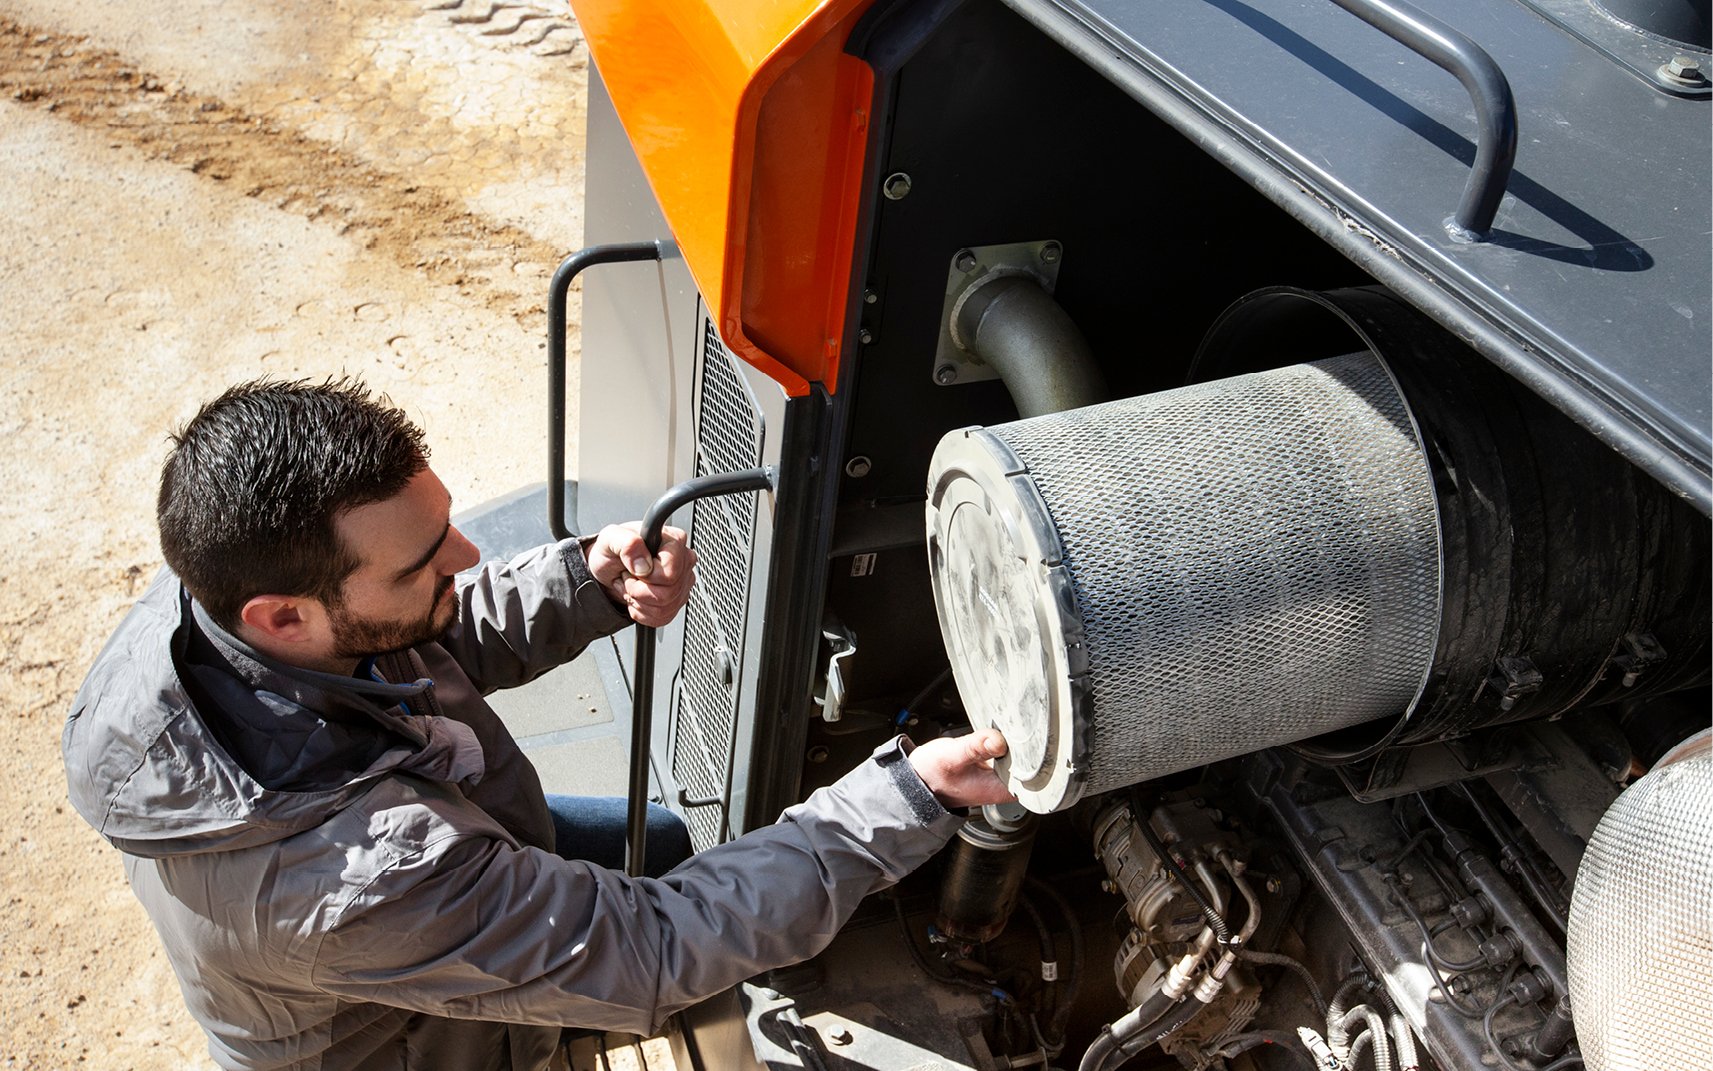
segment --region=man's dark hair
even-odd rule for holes
[[[429,452],[420,429],[384,396],[374,399],[359,380],[343,378],[321,382],[261,379],[234,386],[203,407],[172,439],[173,447],[164,463],[157,505],[157,519],[164,558],[190,592],[224,628],[235,629],[244,603],[257,594],[306,595],[337,606],[345,578],[360,564],[334,533],[334,520],[342,511],[391,498],[427,466]]]

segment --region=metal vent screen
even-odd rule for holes
[[[929,536],[936,600],[960,689],[972,714],[992,718],[1013,742],[1012,787],[1036,810],[1059,809],[1083,795],[1401,712],[1413,703],[1427,679],[1438,633],[1440,586],[1438,519],[1429,467],[1405,403],[1383,363],[1367,352],[951,435],[938,448],[930,477]]]
[[[1568,927],[1567,967],[1577,1035],[1589,1071],[1627,1071],[1704,1066],[1713,1047],[1713,856],[1713,755],[1705,733],[1680,761],[1664,762],[1627,789],[1600,820],[1577,872]]]
[[[685,819],[695,848],[700,851],[724,840],[725,812],[736,728],[737,672],[743,647],[758,495],[753,492],[698,500],[693,504],[691,543],[698,556],[697,582],[685,611],[684,651],[670,746],[671,774],[685,796]],[[762,425],[750,394],[736,372],[711,321],[705,320],[702,357],[695,412],[695,474],[699,476],[760,466],[762,450]]]

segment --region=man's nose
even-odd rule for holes
[[[480,553],[477,547],[455,527],[451,527],[437,561],[437,568],[444,575],[451,575],[472,567],[480,562]]]

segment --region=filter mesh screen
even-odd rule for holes
[[[1431,474],[1404,402],[1382,363],[1365,352],[1017,422],[984,430],[1014,453],[1048,510],[1070,574],[1087,649],[1093,715],[1078,725],[1088,793],[1102,791],[1221,758],[1404,712],[1420,692],[1433,658],[1439,616],[1441,555]],[[958,680],[981,676],[967,666]]]
[[[1689,757],[1655,769],[1626,790],[1601,819],[1576,874],[1568,931],[1567,966],[1577,1034],[1589,1071],[1627,1071],[1704,1066],[1713,1040],[1713,848],[1713,757],[1704,738]]]

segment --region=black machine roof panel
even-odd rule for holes
[[[1476,108],[1458,79],[1328,0],[1006,0],[1349,254],[1652,473],[1708,510],[1713,386],[1713,199],[1710,195],[1710,102],[1705,92],[1670,92],[1653,72],[1659,56],[1686,50],[1629,31],[1595,33],[1514,0],[1436,0],[1433,15],[1479,44],[1506,74],[1516,101],[1518,142],[1515,165],[1488,241],[1455,242],[1443,223],[1457,209],[1475,154]]]

